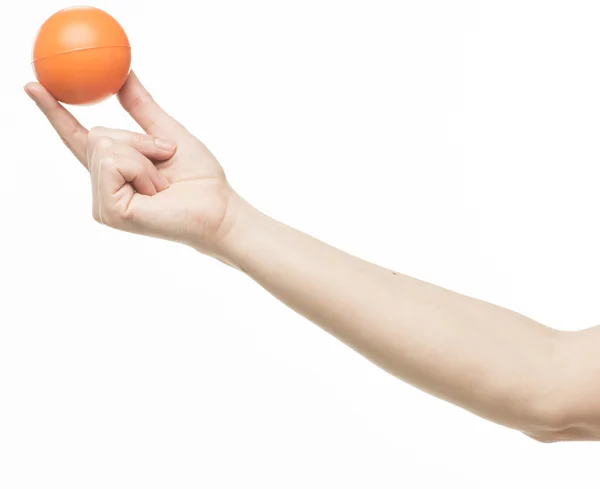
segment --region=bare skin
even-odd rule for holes
[[[486,419],[521,432],[538,441],[600,440],[600,360],[596,353],[600,332],[597,328],[571,333],[558,331],[505,308],[471,298],[357,258],[268,217],[245,201],[229,184],[221,165],[204,145],[158,105],[133,73],[117,96],[121,104],[143,130],[139,133],[107,128],[86,129],[38,83],[28,83],[24,90],[38,105],[60,137],[90,174],[92,193],[92,216],[97,222],[116,229],[184,244],[240,270],[285,304],[396,377]]]

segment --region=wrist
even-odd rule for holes
[[[232,191],[232,194],[229,198],[226,211],[216,237],[213,256],[219,260],[239,270],[244,271],[245,267],[245,258],[250,247],[250,243],[255,235],[260,232],[260,228],[269,218],[263,214],[236,193]]]

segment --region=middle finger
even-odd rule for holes
[[[176,144],[172,142],[163,140],[149,134],[138,133],[126,130],[108,128],[104,127],[95,127],[90,130],[88,136],[88,146],[93,146],[102,138],[109,138],[118,143],[128,145],[150,159],[157,161],[164,161],[173,157],[176,150]]]

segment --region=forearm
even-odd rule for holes
[[[252,210],[246,210],[227,241],[227,260],[287,305],[395,376],[423,390],[495,422],[524,431],[535,431],[545,423],[543,409],[552,389],[552,369],[555,331],[512,311],[394,272],[352,256]]]

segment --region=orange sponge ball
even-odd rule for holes
[[[117,21],[107,13],[99,9],[91,7],[71,7],[57,12],[45,21],[37,33],[33,48],[33,68],[37,80],[60,102],[73,105],[87,105],[97,103],[115,94],[124,84],[129,73],[131,62],[131,47],[125,31]]]

